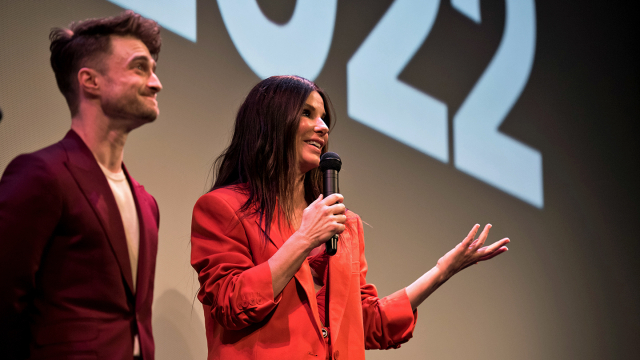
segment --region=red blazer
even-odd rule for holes
[[[263,231],[256,216],[244,217],[236,213],[248,197],[239,186],[218,189],[202,196],[195,205],[192,226],[192,265],[198,273],[201,287],[198,297],[204,306],[209,359],[324,359],[329,348],[323,338],[311,272],[307,260],[279,295],[274,297],[268,260],[286,240],[279,232],[276,219],[267,240],[260,236]],[[382,299],[378,299],[375,287],[366,282],[367,265],[364,254],[363,228],[360,218],[352,212],[347,212],[347,231],[340,235],[338,253],[330,258],[329,271],[330,322],[333,359],[364,359],[364,348],[386,349],[398,347],[412,337],[417,314],[413,312],[404,289]]]
[[[19,156],[8,165],[0,182],[0,358],[32,358],[133,359],[133,334],[139,334],[142,355],[145,360],[154,360],[154,346],[151,328],[151,309],[157,248],[159,213],[155,200],[124,169],[132,188],[140,223],[140,242],[136,293],[132,291],[133,280],[125,234],[119,211],[109,184],[91,152],[75,132],[69,131],[62,141],[34,153]]]

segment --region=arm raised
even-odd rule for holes
[[[406,288],[407,294],[414,310],[430,295],[440,286],[457,273],[464,269],[481,261],[488,260],[508,250],[506,245],[511,241],[507,238],[502,239],[488,246],[484,246],[492,225],[487,224],[478,238],[474,239],[480,225],[476,224],[462,242],[455,247],[440,258],[434,267]]]

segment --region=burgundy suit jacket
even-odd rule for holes
[[[140,224],[140,237],[137,288],[133,291],[133,280],[124,228],[116,202],[107,180],[91,152],[75,131],[69,131],[63,140],[42,150],[17,157],[8,165],[0,182],[0,358],[109,359],[133,359],[133,334],[139,334],[142,355],[145,360],[154,360],[154,346],[151,327],[151,316],[159,218],[158,207],[153,197],[124,170],[131,185]]]
[[[261,236],[263,230],[256,216],[243,216],[237,212],[247,199],[246,187],[235,186],[218,189],[202,196],[194,206],[191,241],[192,245],[191,259],[193,267],[198,273],[201,287],[198,297],[204,306],[209,359],[324,359],[329,349],[322,335],[323,325],[320,321],[312,275],[306,260],[281,293],[274,297],[270,269],[267,261],[289,237],[288,233],[281,234],[275,219],[268,239]],[[336,359],[364,359],[365,348],[386,349],[398,347],[412,337],[417,315],[412,309],[404,289],[380,300],[375,287],[366,282],[367,264],[365,259],[362,223],[359,216],[347,211],[347,230],[340,235],[337,254],[329,259],[330,336],[332,357]]]

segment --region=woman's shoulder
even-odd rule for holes
[[[206,204],[206,206],[225,205],[237,210],[248,200],[248,187],[244,184],[238,184],[236,185],[230,185],[214,189],[201,196],[196,203],[196,207],[201,206]]]

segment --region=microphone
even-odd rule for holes
[[[338,192],[338,172],[340,171],[342,163],[339,155],[333,152],[327,152],[321,156],[320,163],[320,168],[323,173],[323,195],[325,198],[330,195]],[[331,256],[335,255],[337,252],[338,234],[334,234],[332,238],[326,243],[326,253]]]

